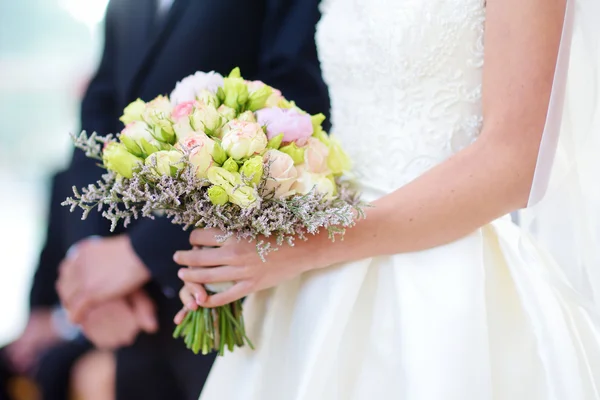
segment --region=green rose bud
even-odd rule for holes
[[[121,135],[119,138],[121,142],[125,145],[128,151],[138,157],[143,157],[143,150],[140,145],[139,145],[132,139],[126,136]]]
[[[328,146],[329,146],[330,141],[329,137],[325,131],[321,130],[321,131],[313,133],[312,137],[316,138],[324,144]]]
[[[223,205],[229,202],[229,197],[226,191],[222,187],[218,186],[211,186],[208,190],[207,192],[209,199],[213,205]]]
[[[238,164],[237,163],[234,159],[230,158],[223,163],[222,167],[228,171],[233,173],[238,172],[239,168]]]
[[[223,104],[236,110],[240,111],[247,102],[249,97],[249,93],[247,85],[245,81],[241,78],[225,78],[224,81],[223,89],[225,97],[223,101]]]
[[[145,160],[145,164],[153,169],[156,174],[162,176],[176,176],[177,172],[182,169],[184,165],[182,161],[183,155],[181,152],[174,150],[169,151],[163,150],[152,154]]]
[[[218,87],[216,94],[217,98],[218,99],[220,104],[222,105],[225,99],[225,91],[224,93],[223,87]]]
[[[329,142],[329,155],[327,159],[327,164],[329,168],[334,175],[338,175],[348,171],[351,169],[352,165],[350,157],[346,154],[341,145],[336,139],[330,137]]]
[[[324,122],[326,118],[324,114],[320,113],[319,114],[313,115],[311,116],[311,120],[313,128],[313,135],[314,137],[314,133],[321,132],[323,131],[322,127],[322,123]]]
[[[197,100],[207,106],[217,108],[220,106],[220,102],[217,96],[213,93],[205,89],[200,92],[197,96]]]
[[[257,196],[255,190],[248,186],[243,186],[241,177],[239,173],[232,173],[221,167],[211,167],[208,171],[207,176],[209,180],[213,185],[218,186],[225,190],[225,191],[229,197],[229,201],[243,208],[249,207],[257,202]]]
[[[257,185],[259,184],[262,178],[263,174],[263,156],[254,156],[249,159],[244,163],[240,169],[240,172],[243,177],[251,183]]]
[[[151,154],[156,152],[160,150],[164,150],[164,144],[159,143],[155,140],[154,139],[150,142],[144,139],[140,139],[138,143],[142,149],[146,157]]]
[[[267,148],[272,149],[276,149],[276,150],[280,148],[284,135],[283,133],[280,134],[274,137],[268,141]]]
[[[228,157],[227,154],[221,145],[220,142],[215,140],[215,142],[212,154],[213,160],[218,164],[222,164],[226,161]]]
[[[219,136],[221,127],[222,127],[225,121],[217,109],[211,106],[202,105],[197,107],[190,117],[190,123],[193,130],[196,131],[200,130],[210,136]]]
[[[119,175],[125,178],[132,178],[135,170],[140,166],[144,159],[137,157],[129,152],[124,144],[114,142],[107,145],[103,152],[103,161],[106,168],[117,173]]]
[[[239,186],[234,188],[231,193],[228,193],[230,201],[235,204],[243,208],[247,208],[250,207],[256,203],[257,199],[256,191],[252,188],[248,186]]]
[[[154,123],[154,128],[151,132],[152,136],[158,141],[163,143],[174,144],[176,141],[176,136],[174,131],[173,126],[170,121],[166,120],[161,120]]]
[[[222,117],[227,121],[231,121],[237,117],[237,113],[236,110],[230,107],[224,106],[226,105],[221,105],[217,110]]]
[[[137,121],[143,121],[143,114],[146,108],[146,104],[142,99],[138,99],[131,103],[124,109],[124,114],[120,117],[120,121],[126,125],[132,122]]]
[[[150,127],[144,121],[134,121],[126,125],[119,136],[120,141],[124,144],[131,153],[139,157],[145,158],[150,154],[161,149],[161,143],[156,140],[151,133]]]
[[[295,109],[299,109],[296,105],[294,101],[289,101],[286,99],[282,99],[279,103],[279,108],[290,109],[294,108]]]
[[[303,164],[304,160],[304,154],[305,150],[306,149],[297,147],[296,143],[294,142],[293,142],[279,149],[279,150],[284,153],[288,154],[293,160],[295,165]]]
[[[250,93],[248,102],[246,106],[248,110],[255,111],[264,108],[267,101],[273,92],[273,89],[266,84],[255,91]]]
[[[252,111],[246,111],[238,115],[237,119],[241,121],[253,122],[257,122],[256,117]]]
[[[212,184],[223,187],[227,190],[228,185],[232,188],[237,185],[241,185],[242,181],[241,176],[237,173],[233,173],[221,167],[216,167],[210,167],[207,172],[207,177]]]

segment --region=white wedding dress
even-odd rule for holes
[[[314,271],[274,288],[250,296],[244,306],[249,335],[257,349],[245,347],[218,359],[200,399],[204,400],[358,400],[377,399],[424,400],[600,400],[600,338],[595,317],[576,294],[548,278],[558,272],[550,257],[506,216],[453,243],[421,252],[374,258]],[[324,75],[331,93],[333,131],[352,157],[366,200],[373,200],[397,189],[476,140],[482,126],[482,80],[485,11],[484,0],[332,0],[323,5],[324,15],[318,27],[317,39]]]

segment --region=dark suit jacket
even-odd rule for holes
[[[238,65],[246,79],[259,79],[281,90],[286,97],[293,100],[310,113],[329,112],[329,101],[327,89],[322,79],[314,41],[315,25],[319,18],[317,0],[177,0],[163,22],[155,22],[155,5],[153,0],[111,0],[107,9],[104,51],[99,69],[90,84],[82,104],[81,114],[82,128],[90,132],[95,131],[100,134],[115,133],[123,129],[118,119],[126,105],[137,98],[148,101],[160,94],[169,94],[178,80],[199,70],[208,71],[213,70],[225,74]],[[172,256],[176,250],[189,248],[189,233],[165,220],[146,220],[135,221],[127,230],[135,250],[150,270],[155,281],[173,295],[180,286]],[[66,247],[90,235],[107,235],[109,224],[97,213],[92,213],[84,224],[79,219],[79,215],[70,218],[67,231]],[[101,170],[80,151],[75,151],[69,170],[72,184],[81,187],[99,178]]]
[[[30,309],[55,307],[59,302],[58,295],[55,288],[55,283],[57,279],[58,267],[65,255],[66,251],[63,238],[65,219],[69,210],[61,206],[61,203],[69,193],[67,183],[65,179],[66,174],[65,172],[54,175],[51,180],[50,191],[50,205],[48,210],[47,227],[45,243],[40,255],[30,291]]]

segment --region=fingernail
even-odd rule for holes
[[[178,263],[179,257],[179,252],[176,252],[175,254],[174,252],[173,259],[176,263],[177,261]]]
[[[201,305],[203,301],[202,302],[201,296],[200,294],[196,294],[195,296],[196,302],[198,305]]]
[[[196,306],[197,305],[193,302],[190,302],[186,307],[191,310],[193,310]]]
[[[181,268],[178,272],[178,277],[181,279],[183,279],[185,275],[183,270]]]

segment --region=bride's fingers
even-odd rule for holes
[[[189,284],[185,284],[179,292],[179,297],[184,307],[190,310],[197,310],[198,306],[196,298],[195,293],[193,293],[193,288]]]
[[[182,323],[184,319],[188,312],[188,310],[184,307],[178,312],[174,318],[174,323],[178,325]]]
[[[225,233],[218,229],[195,229],[190,235],[190,243],[195,246],[220,246],[224,243],[218,241],[216,237],[221,236]]]
[[[206,290],[202,284],[195,283],[191,282],[185,282],[185,286],[187,286],[192,294],[195,300],[196,304],[199,304],[205,301],[208,296]],[[194,310],[196,309],[195,307]]]
[[[179,270],[178,273],[179,278],[185,282],[196,283],[215,283],[241,280],[247,277],[246,268],[242,267],[222,266],[217,267],[207,268],[184,268]]]
[[[212,295],[208,297],[206,301],[201,304],[202,307],[208,308],[212,308],[222,306],[231,303],[244,297],[251,293],[251,284],[247,281],[243,281],[237,283],[229,289],[223,292]]]
[[[224,248],[206,248],[202,249],[198,248],[198,249],[176,251],[172,259],[179,265],[192,267],[210,267],[229,264],[228,260],[230,260],[230,251]]]

